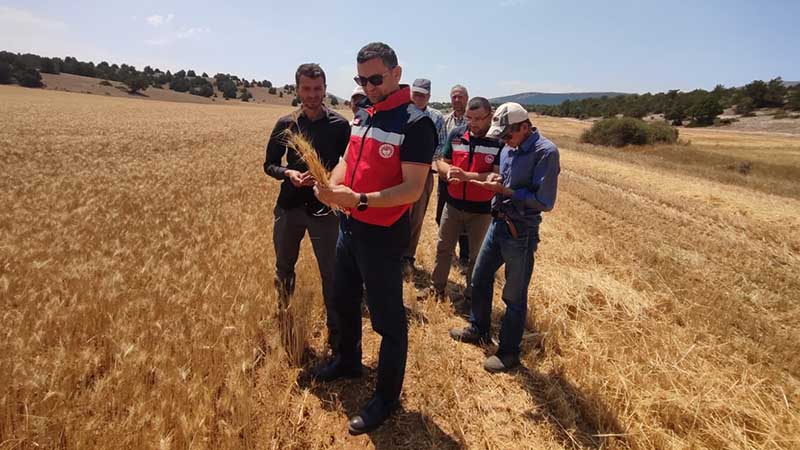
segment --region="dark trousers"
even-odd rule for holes
[[[308,232],[320,273],[323,297],[326,309],[326,319],[331,347],[335,350],[339,326],[336,312],[333,306],[333,294],[336,244],[338,233],[338,221],[336,215],[332,214],[320,217],[309,214],[304,206],[286,210],[276,205],[274,212],[273,239],[276,257],[276,273],[275,282],[279,295],[279,303],[282,308],[286,307],[294,291],[295,279],[295,267],[299,254],[301,242],[307,231]]]
[[[448,185],[445,181],[439,180],[437,191],[437,207],[435,220],[437,225],[440,225],[442,214],[445,206],[448,193],[447,188]],[[466,233],[460,235],[458,240],[459,252],[459,259],[463,262],[469,260],[469,238]]]
[[[402,255],[408,244],[410,227],[408,215],[404,214],[395,224],[389,227],[372,226],[342,215],[336,251],[336,266],[334,278],[334,302],[341,324],[340,354],[345,364],[359,365],[361,361],[361,314],[362,286],[366,287],[372,329],[381,336],[376,393],[381,400],[388,403],[398,399],[402,388],[406,363],[408,343],[407,319],[402,297]]]

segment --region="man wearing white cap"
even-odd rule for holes
[[[359,107],[359,103],[367,97],[362,86],[356,86],[352,93],[350,97],[350,107],[354,115],[358,111]]]
[[[492,124],[487,135],[501,139],[505,145],[500,154],[500,174],[489,174],[485,181],[470,181],[497,193],[492,203],[492,221],[477,258],[472,277],[472,307],[468,327],[450,330],[451,337],[460,341],[482,344],[490,342],[492,301],[494,280],[497,271],[504,263],[506,282],[501,295],[507,308],[501,323],[499,346],[496,354],[486,359],[483,367],[490,372],[505,372],[519,364],[520,345],[526,321],[528,289],[534,265],[534,255],[538,245],[541,213],[553,209],[556,199],[558,176],[560,172],[559,153],[555,144],[543,137],[530,121],[527,111],[518,103],[505,103],[498,108],[492,119]]]
[[[419,200],[414,203],[410,211],[411,231],[409,245],[403,256],[403,268],[405,276],[410,276],[414,271],[415,256],[421,233],[423,221],[433,187],[433,175],[434,171],[433,166],[426,179],[425,187]],[[442,113],[435,109],[428,106],[431,95],[431,80],[420,78],[414,81],[411,87],[411,100],[418,109],[431,119],[436,127],[438,140],[434,154],[438,155],[446,139],[446,130]]]

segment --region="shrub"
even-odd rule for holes
[[[300,103],[299,99],[296,97],[294,98],[293,99],[291,105],[295,107],[299,105]]]
[[[99,85],[104,86],[112,86],[114,85],[107,80],[103,80],[99,82]]]
[[[245,102],[248,102],[253,97],[249,90],[248,91],[245,87],[241,92],[239,99]]]
[[[176,78],[172,80],[169,84],[169,89],[179,92],[187,92],[192,88],[190,80],[184,77],[179,77],[181,78]]]
[[[128,88],[129,93],[133,94],[147,89],[149,85],[148,79],[144,75],[136,73],[132,73],[124,82]]]
[[[678,131],[666,123],[660,122],[648,123],[640,119],[628,118],[610,118],[598,121],[581,135],[581,141],[598,145],[621,147],[628,145],[643,145],[659,143],[677,143]]]
[[[44,86],[41,80],[41,76],[37,69],[29,68],[17,68],[13,73],[14,77],[19,85],[26,87],[36,88]]]
[[[274,95],[278,94],[277,93],[277,89],[274,87],[269,87],[269,91],[268,89],[269,94]]]

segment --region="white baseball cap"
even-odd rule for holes
[[[508,102],[499,106],[495,112],[492,119],[492,123],[487,135],[494,138],[499,138],[505,134],[510,126],[514,124],[523,122],[530,119],[529,118],[527,110],[518,103]]]
[[[365,96],[366,98],[366,94],[362,86],[356,86],[352,93],[350,97],[352,99],[354,96],[358,95]]]

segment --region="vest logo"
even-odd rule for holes
[[[486,155],[485,160],[485,161],[487,164],[491,164],[494,162],[495,158],[495,156],[493,155]]]
[[[382,158],[387,159],[391,158],[394,154],[395,148],[390,144],[382,144],[379,148],[379,153]]]
[[[353,125],[357,126],[360,125],[361,121],[360,117],[356,116],[353,120]]]

